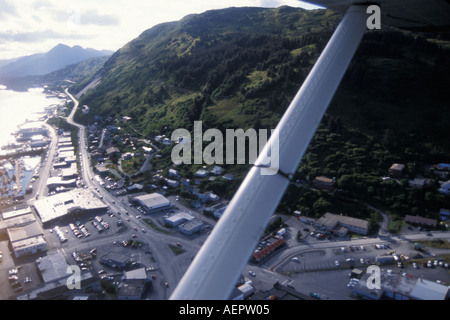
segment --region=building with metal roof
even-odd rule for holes
[[[144,207],[148,213],[156,212],[158,211],[167,209],[171,207],[171,203],[167,198],[160,194],[156,193],[150,193],[152,194],[147,194],[134,197],[134,200]]]
[[[34,206],[43,224],[50,222],[76,212],[97,212],[106,210],[109,207],[88,189],[83,189],[79,188],[68,192],[62,193],[35,201]]]

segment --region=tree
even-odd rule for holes
[[[332,203],[323,197],[319,197],[319,199],[314,202],[313,206],[314,212],[315,210],[316,215],[320,215],[331,210],[332,208]]]

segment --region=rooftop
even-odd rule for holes
[[[368,221],[356,218],[340,215],[334,214],[327,212],[320,218],[315,222],[319,225],[322,225],[329,228],[333,228],[339,224],[353,226],[365,229],[369,228],[368,227]]]
[[[11,242],[15,242],[31,238],[37,237],[43,235],[43,231],[38,222],[34,220],[34,222],[22,227],[12,228],[8,228],[8,235]]]
[[[192,214],[185,212],[181,212],[174,214],[164,218],[165,221],[170,223],[176,225],[195,219],[195,218]]]
[[[69,213],[77,210],[81,211],[85,211],[106,209],[107,205],[97,197],[88,189],[83,189],[79,188],[68,192],[62,193],[35,201],[34,205],[43,223],[59,218]]]
[[[170,205],[170,201],[167,198],[160,194],[156,193],[150,193],[152,194],[147,194],[135,197],[136,200],[140,202],[144,205],[149,209],[153,209]]]
[[[2,213],[3,219],[8,219],[32,213],[30,207],[26,207],[26,208],[19,209],[6,212],[4,212]]]
[[[51,254],[41,257],[36,260],[36,264],[41,275],[45,283],[64,278],[68,276],[67,269],[69,265],[64,257],[61,253],[57,252],[58,253]]]

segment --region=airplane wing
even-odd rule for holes
[[[231,201],[224,213],[170,297],[175,300],[222,300],[227,299],[258,242],[289,184],[289,178],[296,170],[359,44],[366,29],[369,15],[366,11],[369,5],[376,4],[381,8],[381,23],[405,29],[416,30],[433,30],[448,29],[450,20],[450,0],[381,0],[370,2],[358,0],[313,0],[308,2],[335,10],[345,12],[344,17],[282,118],[266,146]],[[267,168],[267,154],[279,151],[279,166],[275,168]],[[263,174],[263,170],[273,170],[273,174]]]
[[[425,31],[433,31],[450,30],[450,0],[377,0],[373,1],[355,0],[307,0],[306,2],[317,5],[322,6],[337,12],[344,12],[352,5],[362,4],[367,5],[374,4],[379,6],[381,10],[381,19],[382,25],[387,25],[406,30]]]

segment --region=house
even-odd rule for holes
[[[221,175],[223,173],[224,169],[222,167],[218,166],[214,166],[214,167],[211,171],[212,174],[217,175]]]
[[[96,165],[95,168],[95,172],[97,172],[99,176],[103,178],[107,176],[109,173],[109,169],[106,167],[102,165]]]
[[[106,150],[106,151],[108,158],[109,158],[114,161],[120,158],[121,154],[118,148],[116,147],[111,147]]]
[[[334,188],[335,183],[335,179],[333,179],[323,176],[318,176],[320,177],[316,177],[313,182],[314,187],[318,189],[332,191]]]
[[[198,177],[203,178],[207,177],[209,173],[207,170],[201,169],[197,171],[193,174]]]
[[[227,205],[222,203],[218,203],[210,207],[205,208],[205,211],[208,212],[212,213],[215,218],[219,219],[225,211],[227,207]]]
[[[146,153],[151,153],[153,149],[150,147],[143,146],[142,148],[145,154]]]
[[[171,179],[167,179],[165,180],[168,186],[174,188],[178,187],[179,186],[179,182],[175,180]]]
[[[180,183],[186,187],[189,187],[190,185],[190,180],[185,178],[183,178],[180,180],[182,182]]]
[[[175,169],[169,169],[168,172],[169,177],[178,178],[179,176],[179,171]]]
[[[231,181],[234,179],[234,175],[230,173],[228,173],[222,176],[222,178],[226,180]]]
[[[216,202],[220,200],[220,197],[217,195],[213,193],[209,193],[209,200],[213,202]]]
[[[409,186],[413,188],[420,189],[422,189],[426,187],[429,183],[429,179],[420,178],[416,178],[413,180],[409,180]]]
[[[105,156],[104,152],[100,149],[94,149],[91,153],[91,157],[95,159],[100,162],[104,160]]]
[[[133,154],[129,152],[125,153],[123,156],[123,160],[129,160],[133,158]]]
[[[394,163],[389,169],[389,174],[394,177],[399,177],[403,174],[405,167],[405,165],[403,164]]]
[[[138,184],[136,183],[132,185],[127,187],[126,190],[126,191],[131,193],[135,192],[139,192],[143,191],[144,186],[142,184]]]

